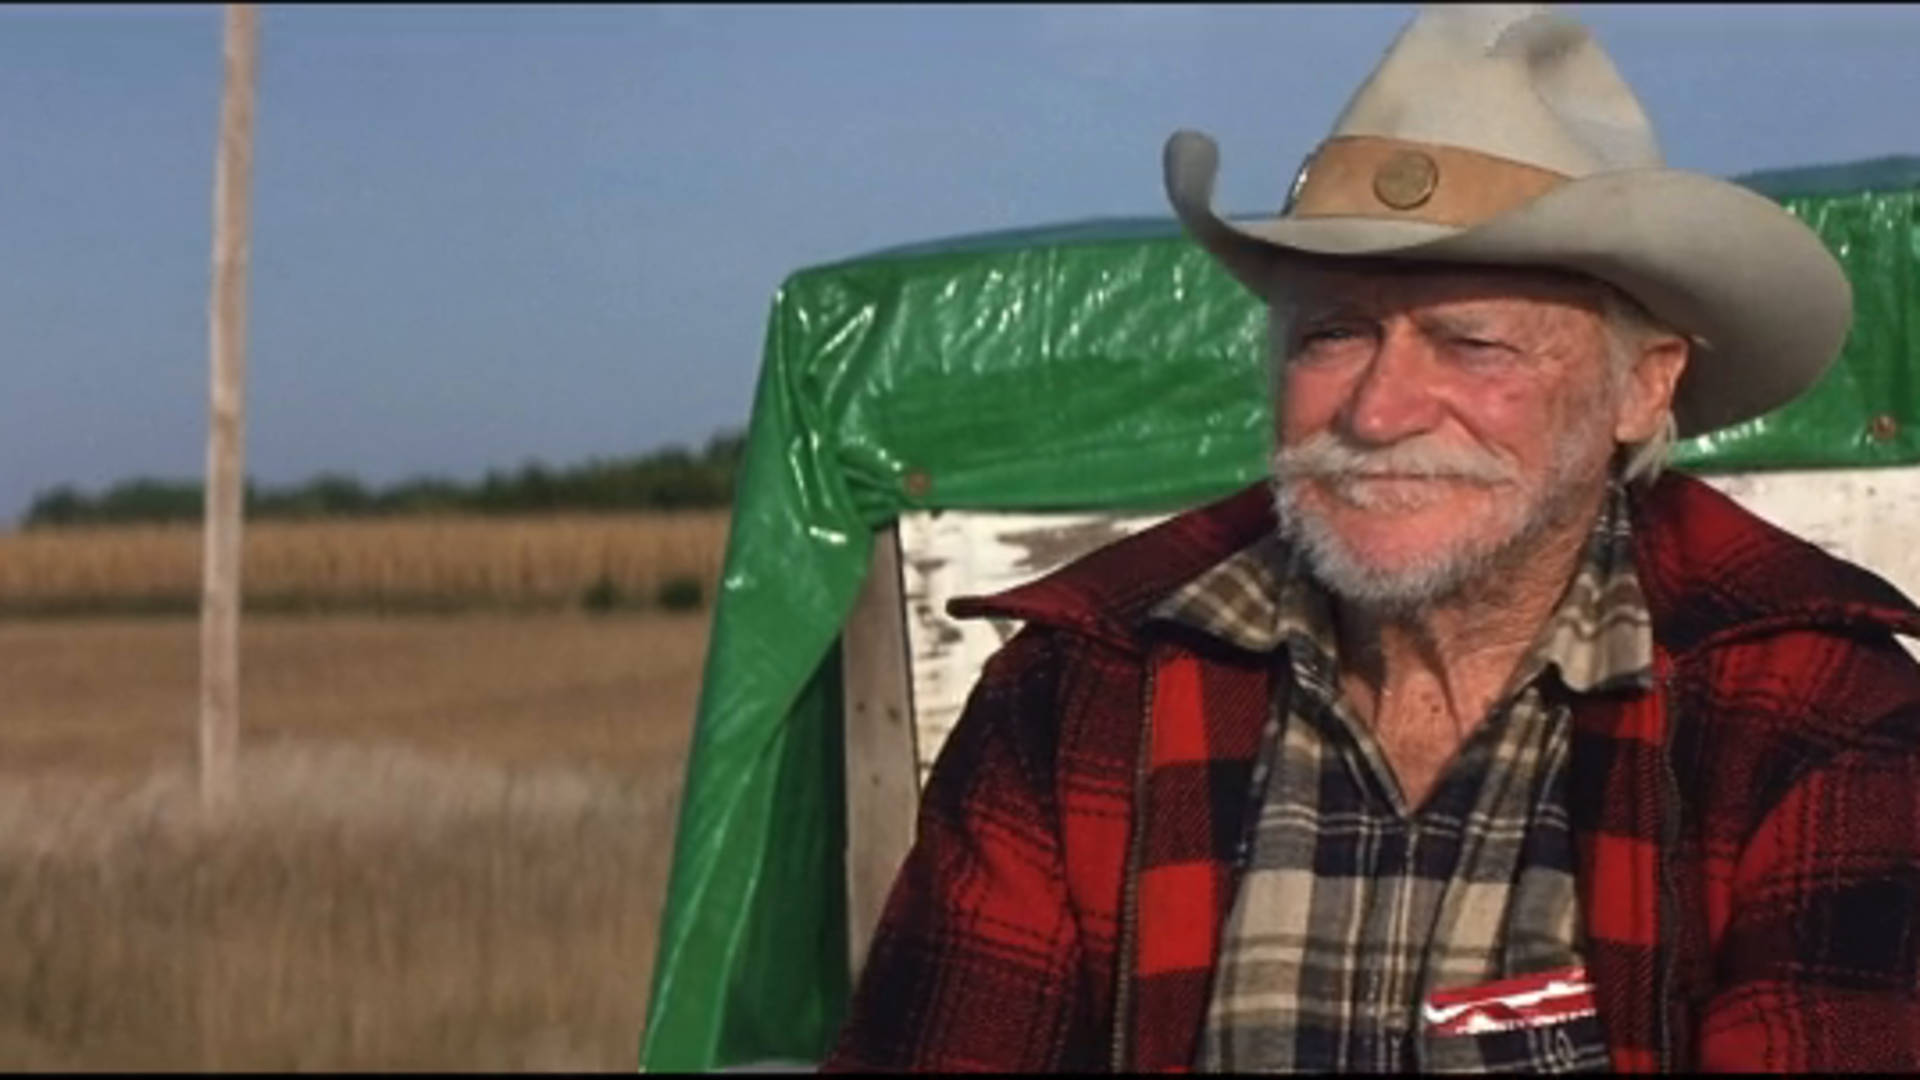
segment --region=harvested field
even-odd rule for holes
[[[251,522],[244,533],[243,594],[249,609],[267,611],[348,610],[400,611],[498,609],[539,610],[657,605],[670,584],[693,582],[710,597],[723,555],[728,512],[714,511],[518,516],[443,516]],[[48,528],[0,534],[0,613],[192,612],[200,595],[201,532],[197,524]]]
[[[0,623],[0,671],[7,683],[9,723],[0,727],[0,1066],[11,1069],[628,1070],[634,1067],[707,618],[703,615],[552,615],[447,617],[256,617],[245,622],[241,789],[235,813],[218,822],[198,816],[192,770],[197,628],[193,619],[44,619]]]

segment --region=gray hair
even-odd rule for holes
[[[1609,372],[1613,391],[1617,393],[1639,358],[1644,345],[1655,338],[1677,337],[1691,345],[1695,339],[1660,320],[1629,294],[1611,284],[1601,283],[1601,315],[1610,357]],[[1678,436],[1676,418],[1669,403],[1654,434],[1643,441],[1623,444],[1621,478],[1624,483],[1642,481],[1651,484],[1669,463],[1673,446]]]

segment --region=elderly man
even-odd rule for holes
[[[1920,1069],[1920,673],[1894,636],[1920,632],[1920,611],[1884,581],[1763,523],[1699,483],[1659,471],[1668,440],[1767,412],[1809,386],[1836,355],[1849,322],[1849,288],[1816,237],[1770,201],[1718,180],[1664,169],[1640,105],[1580,26],[1539,9],[1468,7],[1426,11],[1401,35],[1306,165],[1277,220],[1233,226],[1209,209],[1216,154],[1205,137],[1180,132],[1167,144],[1168,193],[1191,234],[1271,306],[1278,445],[1271,484],[1177,518],[1026,587],[954,608],[1028,620],[989,665],[929,782],[916,843],[895,886],[830,1068],[1377,1070]]]

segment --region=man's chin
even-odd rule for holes
[[[1358,511],[1339,508],[1330,513],[1318,506],[1304,505],[1296,492],[1275,484],[1275,503],[1282,534],[1304,558],[1307,568],[1321,585],[1343,599],[1383,609],[1408,610],[1445,603],[1489,573],[1497,545],[1487,549],[1464,537],[1449,541],[1416,524],[1420,506]],[[1379,537],[1380,545],[1365,544],[1365,524],[1380,524],[1391,517],[1394,535]],[[1457,516],[1434,524],[1459,526]],[[1334,520],[1345,520],[1350,528],[1336,527]]]
[[[1453,548],[1410,559],[1385,560],[1362,557],[1338,542],[1319,542],[1302,537],[1301,549],[1310,571],[1319,583],[1342,599],[1387,610],[1409,610],[1443,604],[1462,593],[1485,575],[1490,560],[1478,553]]]

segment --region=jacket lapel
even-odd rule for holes
[[[1270,665],[1265,657],[1206,657],[1177,646],[1165,646],[1153,651],[1143,797],[1136,797],[1136,890],[1124,930],[1133,944],[1124,969],[1131,972],[1127,1013],[1116,1018],[1126,1032],[1124,1064],[1141,1071],[1184,1071],[1190,1068],[1204,1024],[1221,932],[1230,911],[1237,882],[1237,853],[1244,839],[1251,778],[1270,701]]]
[[[1677,806],[1667,761],[1669,656],[1656,649],[1654,687],[1647,691],[1616,695],[1577,695],[1572,706],[1573,725],[1569,809],[1574,832],[1579,896],[1586,935],[1587,966],[1615,1072],[1661,1071],[1673,1058],[1670,926],[1671,848],[1678,834]]]

